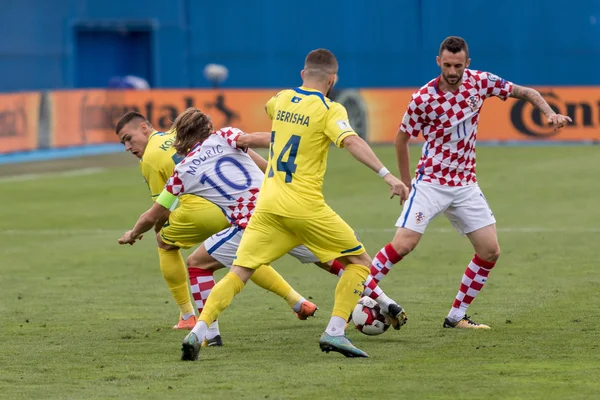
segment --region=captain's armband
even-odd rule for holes
[[[175,207],[177,204],[178,200],[177,196],[174,195],[166,190],[163,190],[161,194],[160,194],[155,202],[166,208],[172,211]]]

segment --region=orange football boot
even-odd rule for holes
[[[305,320],[314,315],[318,308],[316,305],[309,301],[305,301],[301,304],[301,308],[299,312],[294,312],[298,318],[298,319],[303,320]]]
[[[177,324],[173,326],[174,331],[175,330],[189,330],[193,329],[197,322],[198,321],[196,316],[194,315],[185,320],[180,317],[180,319]]]

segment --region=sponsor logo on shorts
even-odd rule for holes
[[[421,211],[415,213],[415,215],[416,223],[418,224],[424,221],[425,217],[425,216]]]

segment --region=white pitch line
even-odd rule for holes
[[[83,236],[90,235],[96,235],[115,234],[124,233],[128,229],[37,229],[33,228],[31,229],[14,229],[0,230],[0,235],[57,235],[61,236],[66,235],[79,235]]]
[[[594,228],[581,228],[575,227],[561,228],[539,227],[497,227],[497,231],[500,233],[600,233],[600,227]],[[396,232],[398,228],[365,228],[361,229],[356,229],[356,232],[363,233]],[[427,228],[426,232],[443,233],[453,233],[457,232],[454,228]]]
[[[23,174],[4,177],[0,177],[0,183],[7,182],[18,182],[25,181],[34,180],[42,178],[55,178],[70,177],[88,175],[94,174],[102,172],[106,170],[106,168],[98,167],[92,167],[69,171],[59,172],[37,173],[31,174]]]
[[[129,228],[115,229],[34,229],[10,229],[0,230],[0,235],[80,235],[84,236],[89,235],[118,235],[123,233]],[[521,234],[536,233],[600,233],[600,227],[596,228],[583,228],[579,227],[561,228],[535,227],[507,227],[496,229],[501,233],[517,233]],[[393,233],[397,230],[394,228],[360,228],[355,230],[358,233]],[[441,234],[457,233],[453,228],[430,228],[425,232],[431,232]]]

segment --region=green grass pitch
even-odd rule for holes
[[[48,175],[21,181],[0,180],[2,199],[0,216],[0,398],[104,399],[108,398],[181,399],[338,399],[429,398],[532,399],[597,398],[600,394],[600,271],[598,261],[600,246],[599,147],[483,147],[478,150],[478,178],[497,219],[503,253],[485,288],[468,311],[474,319],[493,326],[491,331],[459,331],[440,328],[457,291],[461,275],[473,252],[467,240],[455,232],[443,217],[433,222],[416,251],[394,268],[381,287],[407,309],[410,322],[399,332],[391,330],[378,337],[366,337],[354,330],[348,331],[355,344],[369,353],[370,359],[346,359],[336,353],[321,353],[317,341],[329,318],[336,278],[312,266],[300,264],[286,256],[274,265],[297,290],[320,306],[317,318],[299,322],[281,299],[250,284],[220,319],[224,348],[202,350],[199,363],[179,362],[182,333],[170,330],[179,314],[161,277],[152,236],[132,247],[118,247],[116,240],[150,204],[147,191],[133,158],[130,167],[114,167],[92,175],[70,176]],[[372,256],[391,239],[400,209],[397,200],[389,200],[387,187],[377,175],[353,161],[347,153],[332,148],[325,184],[325,197],[334,210],[355,228]],[[393,147],[376,147],[376,151],[390,169],[395,166]],[[412,148],[412,166],[417,161],[419,149]]]

